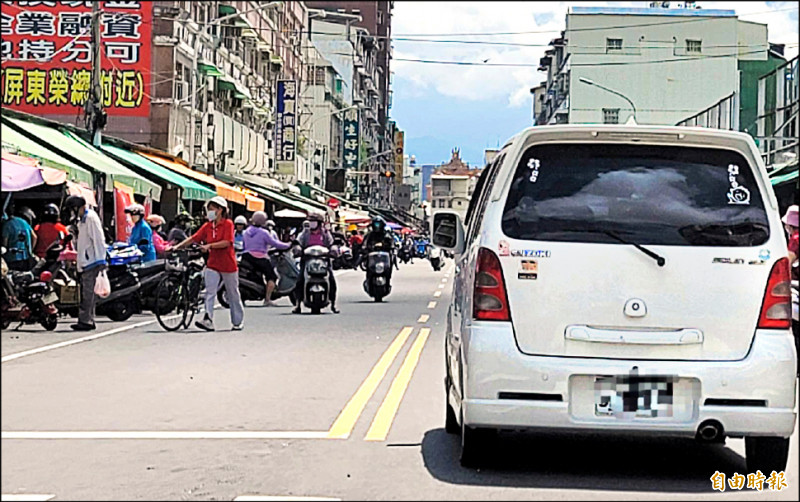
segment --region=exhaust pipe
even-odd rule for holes
[[[720,423],[714,420],[709,420],[702,423],[698,428],[696,437],[699,441],[709,443],[719,442],[724,439],[723,429]]]

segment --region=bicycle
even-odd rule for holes
[[[176,331],[182,327],[187,328],[191,325],[195,315],[202,307],[204,302],[201,293],[204,288],[202,252],[197,248],[173,251],[168,258],[165,266],[166,274],[159,282],[156,288],[156,304],[153,310],[160,325],[167,331]]]

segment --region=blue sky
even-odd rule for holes
[[[393,78],[393,105],[390,115],[405,132],[405,153],[417,156],[417,164],[438,164],[448,160],[453,147],[461,147],[462,157],[472,165],[483,165],[483,149],[496,147],[532,123],[532,103],[529,90],[545,77],[534,68],[456,66],[414,63],[394,60],[392,64]],[[563,29],[567,7],[579,5],[605,5],[647,7],[649,2],[419,2],[396,1],[392,20],[394,58],[400,58],[480,62],[487,59],[491,62],[537,64],[547,45]],[[790,58],[798,53],[797,2],[696,2],[705,9],[735,9],[742,19],[768,24],[770,42],[796,44],[786,50]],[[397,40],[403,37],[417,38],[525,43],[536,47],[525,47],[472,44],[433,43]],[[450,34],[537,31],[544,33],[484,37]]]

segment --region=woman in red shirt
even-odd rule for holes
[[[232,330],[243,330],[243,323],[244,311],[239,291],[238,268],[233,246],[234,240],[234,224],[228,217],[228,211],[227,202],[221,196],[215,196],[206,203],[207,222],[193,235],[167,251],[179,249],[191,243],[202,243],[201,248],[209,253],[204,274],[205,284],[205,306],[206,312],[203,320],[194,323],[197,327],[210,331],[214,330],[213,318],[215,298],[221,282],[225,286],[230,307]]]

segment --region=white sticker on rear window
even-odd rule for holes
[[[534,183],[537,181],[539,173],[540,161],[535,158],[531,158],[528,162],[527,166],[531,171],[529,179],[530,183]]]
[[[729,180],[731,187],[727,195],[729,200],[728,204],[739,205],[750,205],[750,193],[748,189],[740,185],[735,177],[739,174],[739,166],[735,164],[729,164],[728,168],[729,176]]]

